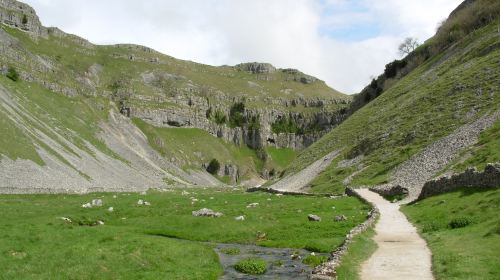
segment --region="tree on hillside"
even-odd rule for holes
[[[416,38],[408,37],[399,45],[398,50],[401,56],[403,56],[408,54],[415,50],[420,44],[418,42]]]

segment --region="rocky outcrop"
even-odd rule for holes
[[[290,80],[291,80],[305,84],[309,84],[313,83],[317,81],[317,78],[313,77],[314,76],[307,75],[303,73],[296,69],[286,68],[288,69],[281,69],[282,72],[288,75],[287,79]]]
[[[30,33],[30,34],[46,38],[48,37],[48,33],[47,28],[43,27],[34,9],[28,5],[14,0],[0,0],[0,22],[1,22],[7,25],[15,27]]]
[[[160,109],[131,105],[129,116],[139,118],[155,126],[162,127],[189,127],[202,129],[217,137],[222,138],[227,142],[239,145],[246,145],[253,148],[258,148],[266,146],[271,146],[281,148],[291,148],[295,150],[301,150],[309,146],[343,121],[346,116],[340,111],[334,111],[322,110],[310,113],[290,112],[284,107],[272,109],[246,109],[245,113],[248,118],[259,115],[259,129],[250,129],[246,127],[230,127],[224,123],[220,125],[206,117],[209,109],[213,111],[218,110],[229,116],[230,105],[223,103],[213,106],[204,98],[192,95],[189,99],[180,97],[173,99],[156,99],[158,103],[173,103],[177,105],[165,106]],[[274,122],[283,117],[290,118],[298,126],[306,130],[310,127],[315,127],[312,131],[301,134],[295,133],[274,133],[271,127]],[[308,105],[317,106],[316,103],[302,102]],[[146,77],[146,79],[153,79],[153,77]],[[288,105],[287,101],[281,104]],[[302,101],[296,100],[297,104]],[[321,101],[326,103],[329,101]]]
[[[237,70],[249,72],[254,74],[269,73],[274,73],[277,69],[272,65],[268,63],[264,63],[252,62],[250,63],[242,63],[235,66]]]
[[[426,182],[423,187],[422,191],[417,199],[420,200],[432,196],[456,190],[462,188],[500,188],[500,163],[495,164],[487,164],[483,172],[479,172],[474,168],[470,168],[462,173],[450,176],[446,176]]]

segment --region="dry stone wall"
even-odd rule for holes
[[[488,164],[485,168],[483,172],[479,172],[474,168],[470,168],[462,173],[443,177],[426,182],[418,198],[420,200],[432,196],[456,190],[462,188],[472,187],[487,188],[496,188],[500,187],[500,162],[495,164]]]

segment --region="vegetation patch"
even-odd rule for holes
[[[323,263],[328,260],[328,258],[327,256],[309,255],[302,260],[303,263],[312,267],[315,267]]]
[[[460,218],[455,218],[450,221],[448,225],[449,227],[453,229],[466,227],[472,223],[471,219],[467,217],[458,217]]]
[[[206,170],[212,175],[217,174],[220,169],[220,164],[218,160],[214,158],[209,163]]]
[[[17,71],[14,67],[10,66],[8,69],[6,76],[6,77],[15,82],[19,80],[19,75]]]
[[[245,274],[257,275],[264,274],[267,270],[267,264],[264,259],[258,258],[248,258],[240,261],[236,264],[235,264],[234,268],[238,271]]]
[[[299,125],[298,127],[297,123],[290,117],[285,116],[278,119],[273,123],[271,124],[272,132],[277,134],[282,133],[292,133],[299,134],[299,135],[304,133],[304,131]]]
[[[353,242],[349,245],[349,249],[346,254],[342,257],[342,261],[336,270],[337,274],[337,278],[340,280],[356,280],[360,279],[360,274],[361,264],[371,256],[375,252],[377,245],[372,239],[375,233],[375,231],[371,228],[358,235],[353,238]]]
[[[240,253],[240,249],[238,248],[226,248],[222,250],[221,250],[224,254],[233,255],[239,255]]]

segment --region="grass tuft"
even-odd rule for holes
[[[240,261],[234,266],[236,270],[242,273],[246,274],[257,275],[264,274],[267,270],[267,264],[264,259],[258,258],[248,258]]]

